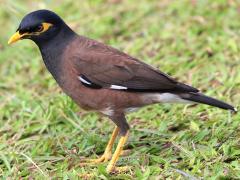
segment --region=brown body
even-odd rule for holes
[[[143,97],[144,93],[136,93],[124,91],[120,91],[111,89],[104,88],[100,89],[92,89],[82,84],[79,79],[78,76],[83,73],[81,70],[77,69],[77,65],[86,54],[87,52],[91,55],[91,51],[96,53],[96,44],[101,45],[103,44],[84,38],[77,38],[70,44],[67,47],[64,51],[64,55],[62,61],[62,70],[61,83],[60,85],[64,92],[70,96],[79,106],[86,110],[103,111],[108,108],[112,107],[111,108],[117,111],[122,111],[125,109],[135,107],[140,107],[144,105],[154,103],[152,102],[145,102]],[[111,59],[106,59],[105,62],[107,64],[113,60]],[[105,49],[99,49],[102,51]],[[109,49],[110,47],[105,46]],[[110,53],[106,51],[105,53]],[[81,48],[78,47],[81,46]]]

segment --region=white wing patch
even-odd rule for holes
[[[91,85],[91,82],[90,82],[86,80],[80,76],[78,76],[78,78],[81,82],[86,84]]]
[[[129,89],[127,87],[115,85],[111,85],[110,88],[111,89],[115,89],[120,90]]]
[[[127,87],[116,85],[112,85],[108,88],[118,90],[124,90],[129,89]],[[88,85],[92,85],[93,84],[86,79],[83,78],[85,77],[79,76],[78,75],[78,79],[83,83]]]

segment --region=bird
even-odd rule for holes
[[[128,138],[130,127],[125,117],[126,113],[134,111],[144,106],[161,103],[187,103],[192,104],[199,103],[209,105],[234,112],[238,111],[233,106],[221,101],[203,94],[199,90],[184,83],[179,82],[165,73],[154,67],[147,64],[142,61],[106,44],[100,42],[78,34],[71,29],[64,21],[61,17],[52,11],[45,9],[41,9],[29,13],[23,17],[17,30],[9,39],[8,44],[12,44],[20,40],[27,39],[32,40],[39,48],[44,64],[62,90],[79,106],[83,109],[91,111],[95,111],[109,118],[115,125],[113,132],[103,154],[97,159],[93,159],[85,162],[96,164],[109,161],[106,170],[110,173],[122,168],[115,165],[123,151],[123,148]],[[112,155],[113,145],[118,135],[119,139],[116,149]]]

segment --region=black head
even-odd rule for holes
[[[8,43],[11,44],[19,40],[24,39],[30,39],[37,43],[38,45],[38,43],[51,40],[54,37],[63,29],[69,28],[68,27],[64,22],[58,15],[51,11],[47,10],[37,10],[26,15],[22,20],[15,34],[9,39]]]

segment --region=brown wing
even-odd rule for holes
[[[97,87],[137,91],[172,91],[197,92],[198,90],[192,87],[176,81],[167,75],[142,62],[123,53],[115,49],[100,43],[90,40],[92,41],[88,41],[88,46],[83,50],[76,56],[74,61],[76,70],[78,72],[83,84],[88,85],[89,87],[93,86]],[[93,45],[89,45],[90,42]]]

